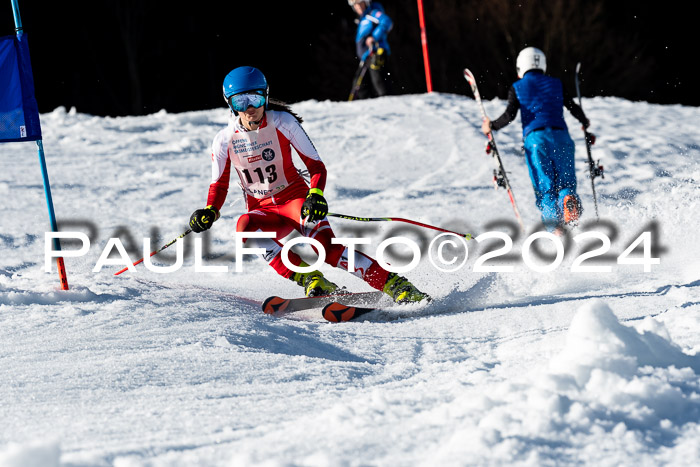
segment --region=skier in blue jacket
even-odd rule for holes
[[[387,38],[388,34],[392,28],[393,22],[385,12],[383,7],[379,2],[368,0],[348,0],[349,4],[359,17],[357,30],[355,39],[357,56],[361,63],[367,64],[371,85],[368,85],[368,80],[363,80],[356,98],[378,97],[390,94],[390,81],[387,69],[387,59],[391,52]]]
[[[575,148],[563,116],[563,107],[567,108],[576,119],[580,121],[585,130],[590,124],[583,111],[564,90],[560,80],[546,75],[546,57],[542,51],[533,47],[527,47],[519,53],[516,64],[519,80],[514,83],[509,91],[507,108],[501,116],[491,122],[487,117],[483,122],[481,131],[485,134],[501,129],[514,120],[520,108],[526,160],[536,197],[536,204],[541,212],[542,220],[548,230],[561,232],[564,225],[576,226],[582,211],[581,201],[576,192],[577,185],[574,158]]]

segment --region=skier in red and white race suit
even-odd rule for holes
[[[218,218],[228,192],[231,171],[237,172],[244,194],[248,212],[240,216],[237,222],[237,232],[275,232],[275,238],[249,238],[243,241],[247,247],[265,248],[262,256],[277,273],[296,282],[304,288],[306,296],[333,294],[339,287],[326,279],[320,271],[304,273],[294,272],[284,265],[280,254],[284,245],[280,241],[295,230],[307,237],[317,240],[325,250],[325,263],[348,271],[348,247],[330,242],[335,236],[327,218],[328,208],[323,192],[326,182],[326,168],[313,144],[301,125],[302,119],[285,104],[269,100],[269,90],[266,79],[260,70],[252,67],[239,67],[230,72],[224,80],[224,96],[233,114],[228,126],[216,134],[212,147],[212,182],[209,189],[206,208],[195,210],[190,219],[190,226],[195,233],[207,230]],[[396,302],[417,302],[429,298],[403,277],[385,270],[375,260],[355,250],[353,274],[361,278],[374,288],[385,292]],[[310,184],[303,179],[292,160],[292,146],[296,151],[310,173]],[[288,260],[296,266],[308,266],[297,254],[289,249]]]

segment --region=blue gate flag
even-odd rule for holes
[[[0,37],[0,142],[33,141],[42,140],[38,108],[34,93],[34,84],[26,33],[21,35]]]

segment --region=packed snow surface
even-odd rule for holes
[[[326,195],[332,212],[364,217],[401,217],[485,238],[469,240],[467,262],[455,272],[442,272],[430,261],[428,244],[440,233],[399,222],[361,222],[332,218],[337,236],[371,238],[361,249],[374,257],[382,240],[397,236],[417,242],[423,254],[418,266],[403,274],[434,298],[427,306],[386,307],[351,323],[327,323],[315,309],[279,317],[262,314],[259,303],[271,294],[297,298],[303,291],[252,255],[236,262],[235,221],[245,208],[234,182],[220,219],[207,234],[184,237],[184,265],[164,274],[140,266],[115,277],[125,264],[116,247],[98,272],[93,272],[111,238],[119,238],[132,262],[143,257],[143,238],[151,239],[150,252],[185,232],[190,213],[205,205],[210,176],[210,143],[229,118],[225,109],[105,119],[61,108],[40,117],[56,215],[63,231],[84,233],[91,242],[86,255],[65,258],[70,290],[60,291],[55,265],[45,273],[45,232],[50,230],[40,170],[34,143],[0,144],[0,466],[65,466],[296,465],[300,466],[517,465],[696,465],[700,456],[700,167],[700,109],[603,98],[583,99],[598,139],[592,154],[605,168],[605,179],[596,179],[600,222],[596,218],[580,124],[565,113],[577,149],[578,187],[585,209],[580,225],[563,238],[544,237],[526,246],[529,235],[542,230],[521,148],[520,120],[495,135],[527,230],[520,232],[505,190],[492,188],[493,161],[485,154],[478,107],[470,97],[435,93],[342,103],[309,101],[294,104],[329,171]],[[326,277],[357,292],[371,290],[363,281],[323,264]],[[408,265],[411,250],[398,244],[386,250],[391,264]],[[176,245],[153,258],[154,267],[176,266]],[[442,252],[446,260],[463,254],[455,238]],[[504,236],[513,240],[511,249],[483,262],[488,252],[506,246]],[[485,102],[488,115],[498,116],[506,102]],[[74,239],[63,243],[64,251],[77,251],[82,244]],[[203,266],[225,270],[197,272],[195,263],[201,257]],[[203,239],[201,255],[195,255],[194,238]],[[566,253],[554,264],[558,240]]]

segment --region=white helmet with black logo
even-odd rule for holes
[[[516,66],[517,73],[519,78],[522,78],[526,72],[535,69],[541,70],[542,72],[546,72],[546,58],[544,53],[540,49],[533,47],[527,47],[520,52],[517,57]]]

